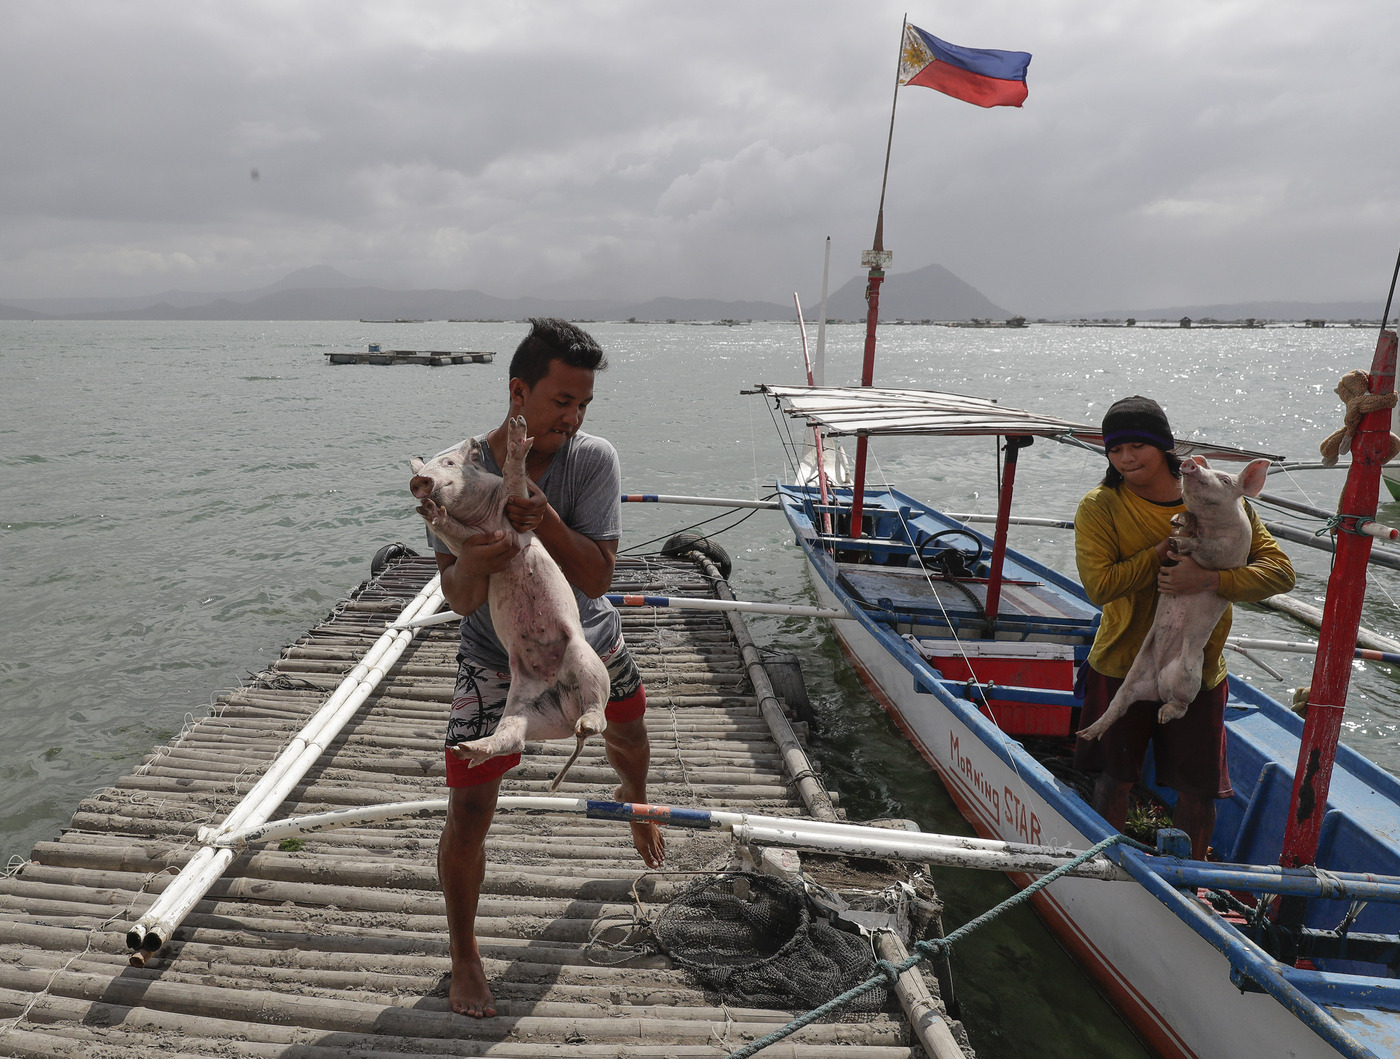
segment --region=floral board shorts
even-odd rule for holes
[[[461,661],[445,739],[447,787],[463,787],[484,784],[500,777],[520,761],[519,753],[493,757],[473,766],[455,756],[449,749],[459,743],[483,738],[493,733],[503,713],[510,684],[510,673]],[[611,649],[600,656],[608,671],[610,682],[609,700],[604,714],[609,723],[623,723],[642,718],[646,708],[646,697],[640,672],[620,635]]]

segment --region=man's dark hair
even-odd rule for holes
[[[602,349],[588,333],[575,325],[559,318],[531,318],[532,328],[518,346],[509,365],[509,378],[519,378],[532,387],[549,372],[549,363],[558,358],[571,367],[599,371],[606,369],[607,361]]]
[[[1163,454],[1170,473],[1177,479],[1181,479],[1181,459],[1176,453],[1164,450]],[[1103,482],[1104,486],[1117,489],[1125,480],[1123,476],[1111,463],[1107,469]]]

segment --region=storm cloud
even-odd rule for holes
[[[919,87],[899,90],[885,211],[885,241],[900,272],[939,262],[999,303],[1028,314],[1267,299],[1382,301],[1400,236],[1392,114],[1400,83],[1389,49],[1400,28],[1400,6],[1378,0],[1011,3],[909,8],[879,0],[545,3],[86,2],[6,4],[1,50],[0,299],[254,288],[305,266],[328,264],[367,283],[571,297],[700,297],[778,301],[819,288],[824,238],[833,238],[832,285],[853,277],[874,232],[903,17],[956,44],[1033,52],[1025,107],[984,110]]]

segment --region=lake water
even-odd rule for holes
[[[363,579],[377,548],[400,539],[421,550],[422,530],[407,492],[407,460],[499,423],[504,411],[507,363],[523,324],[0,322],[0,585],[0,774],[9,807],[0,817],[0,850],[13,861],[66,825],[80,799],[117,779],[318,620]],[[1343,419],[1333,388],[1348,369],[1369,367],[1376,332],[1341,328],[1229,330],[1033,326],[1019,331],[889,325],[881,330],[877,384],[954,390],[1095,424],[1114,398],[1140,392],[1163,402],[1179,435],[1199,434],[1308,461]],[[786,459],[767,404],[739,391],[756,382],[804,382],[796,325],[590,325],[611,358],[586,424],[620,449],[625,491],[750,498],[768,494]],[[1028,912],[1017,912],[969,939],[953,957],[962,1003],[981,1057],[1142,1055],[1140,1047]],[[908,816],[930,831],[967,831],[940,786],[850,674],[827,630],[805,619],[763,618],[751,623],[761,646],[803,657],[810,694],[824,721],[813,748],[853,817]],[[743,598],[811,602],[800,555],[776,513],[720,514],[713,508],[625,505],[623,550],[653,550],[670,534],[703,518],[735,560],[734,587]],[[995,511],[994,454],[991,441],[874,443],[870,475],[956,511]],[[1021,456],[1016,514],[1071,517],[1077,500],[1102,475],[1102,457],[1042,441]],[[1387,666],[1357,662],[1343,739],[1393,772],[1400,772],[1400,678]],[[386,348],[497,350],[495,363],[442,367],[328,366],[324,353],[379,342]],[[950,930],[1012,892],[1000,876],[939,876]],[[827,382],[857,382],[864,328],[844,325],[827,329]],[[1282,682],[1235,656],[1231,668],[1281,699],[1310,680],[1310,659],[1268,655]],[[1271,477],[1269,490],[1332,510],[1342,483],[1337,471]],[[1397,573],[1374,568],[1364,625],[1397,636]],[[1074,546],[1068,531],[1017,528],[1012,545],[1072,571]],[[1277,615],[1237,607],[1237,634],[1303,640],[1311,632]],[[1329,556],[1284,542],[1299,571],[1298,596],[1321,602]],[[1380,520],[1400,525],[1400,507],[1384,504]]]

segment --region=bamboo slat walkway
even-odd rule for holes
[[[198,848],[197,828],[224,819],[275,756],[436,570],[427,557],[404,559],[370,581],[256,679],[231,694],[110,788],[82,802],[61,839],[36,845],[30,862],[0,881],[0,1055],[33,1057],[230,1056],[336,1059],[347,1056],[668,1057],[720,1056],[787,1023],[789,1012],[727,1007],[663,955],[618,945],[638,916],[652,917],[696,875],[729,865],[734,843],[724,834],[668,828],[667,869],[648,872],[637,858],[625,823],[500,812],[492,826],[478,931],[500,1014],[482,1021],[452,1014],[446,998],[449,949],[435,863],[441,814],[307,835],[300,849],[271,843],[242,850],[227,872],[144,967],[130,964],[126,933]],[[742,621],[706,611],[623,611],[625,633],[648,685],[653,803],[805,815],[806,811],[746,671],[734,630]],[[456,625],[424,629],[273,817],[444,796],[442,736],[455,673]],[[920,1055],[907,1018],[893,1001],[886,1012],[814,1024],[762,1055],[890,1059]],[[616,591],[711,596],[711,587],[690,562],[648,558],[619,562]],[[532,747],[503,785],[502,794],[542,794],[572,746],[561,742]],[[610,799],[616,779],[594,739],[557,794]]]

